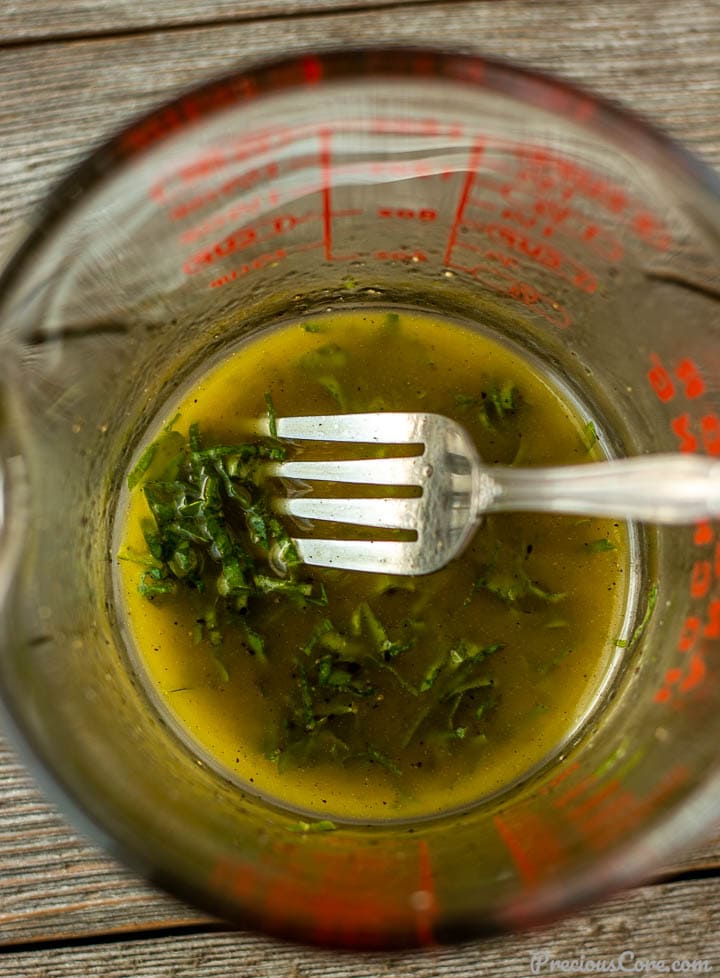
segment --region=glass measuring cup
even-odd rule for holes
[[[190,751],[152,705],[129,661],[111,595],[112,527],[115,500],[133,448],[158,410],[200,363],[273,321],[343,304],[406,304],[473,320],[536,357],[591,409],[610,452],[697,451],[720,454],[717,270],[720,253],[720,187],[702,166],[640,123],[560,84],[476,58],[430,51],[346,51],[266,65],[211,84],[146,117],[97,151],[55,190],[0,280],[2,336],[2,534],[0,545],[3,648],[0,679],[8,720],[61,795],[114,852],[156,881],[234,921],[316,942],[379,946],[454,940],[536,922],[644,876],[677,844],[692,842],[718,813],[718,640],[720,636],[720,534],[715,524],[645,533],[636,545],[643,572],[617,674],[596,722],[544,773],[470,811],[412,824],[339,824],[335,832],[296,832],[298,816],[242,790]]]

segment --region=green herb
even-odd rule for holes
[[[265,649],[265,642],[264,638],[251,628],[246,621],[243,624],[245,635],[245,639],[247,647],[251,653],[256,656],[259,661],[266,662],[267,660]]]
[[[363,601],[353,613],[351,620],[351,631],[357,636],[361,635],[364,631],[369,637],[377,654],[387,662],[394,658],[401,653],[412,647],[413,642],[400,642],[391,640],[386,629],[367,603]]]
[[[546,603],[553,604],[563,601],[566,597],[566,593],[551,591],[541,586],[528,578],[527,583],[527,593],[537,598]]]
[[[129,474],[127,480],[128,488],[132,489],[141,481],[142,477],[147,471],[151,464],[156,451],[156,444],[154,443],[147,447],[134,467]]]
[[[217,670],[220,682],[224,685],[229,682],[230,678],[227,668],[216,652],[213,657],[214,664]]]
[[[320,385],[336,402],[343,413],[348,412],[348,401],[341,386],[334,376],[325,375],[317,378]]]
[[[598,441],[598,437],[594,422],[592,420],[588,420],[583,427],[581,437],[584,445],[588,453],[591,452]]]
[[[367,751],[367,757],[370,762],[378,764],[386,769],[393,774],[398,775],[402,773],[400,767],[384,754],[373,747],[369,747]]]
[[[394,312],[390,312],[385,315],[383,330],[386,336],[395,336],[399,332],[400,326],[400,317],[398,313]]]
[[[335,631],[332,621],[328,618],[325,618],[316,624],[310,637],[301,650],[306,655],[310,655],[317,643],[321,640],[323,636]]]
[[[494,555],[489,564],[485,565],[480,575],[475,581],[471,592],[464,604],[469,604],[474,594],[481,589],[487,591],[508,605],[520,607],[530,611],[533,600],[545,604],[555,604],[563,601],[566,597],[565,593],[551,590],[532,578],[527,572],[524,556],[519,556],[513,551],[498,546]]]
[[[529,712],[528,717],[531,718],[536,718],[548,712],[550,708],[547,704],[543,703],[536,703],[533,707]]]
[[[473,396],[461,393],[457,393],[454,395],[455,403],[460,407],[467,407],[475,405],[478,399]]]
[[[192,424],[187,437],[167,428],[145,453],[131,474],[133,486],[141,486],[152,517],[142,525],[148,553],[137,555],[144,566],[138,585],[140,593],[153,600],[181,589],[211,596],[212,606],[197,620],[193,637],[217,647],[222,641],[223,628],[252,602],[267,598],[322,603],[327,600],[324,590],[317,593],[311,583],[294,578],[292,570],[300,564],[296,548],[280,520],[269,511],[259,478],[259,467],[265,460],[283,460],[286,449],[276,442],[259,441],[234,445],[204,445],[198,424]],[[242,627],[247,648],[261,661],[265,661],[265,640],[244,620]],[[270,395],[266,396],[272,431],[275,416]],[[272,568],[284,566],[287,576],[279,577]]]
[[[542,676],[554,671],[563,661],[566,657],[572,653],[572,649],[569,648],[563,651],[562,651],[549,662],[544,663],[538,667],[538,674]]]
[[[320,323],[312,322],[304,323],[302,327],[305,332],[313,334],[318,334],[326,332],[329,328],[325,325]]]
[[[512,382],[506,381],[501,386],[491,389],[488,395],[489,403],[492,405],[494,413],[498,419],[504,418],[506,414],[511,414],[516,411],[518,404],[518,390]]]
[[[311,822],[299,821],[289,827],[289,831],[296,832],[307,833],[335,831],[337,828],[336,824],[330,820],[325,819]]]
[[[431,689],[446,663],[446,657],[443,655],[439,660],[434,663],[426,673],[420,684],[419,689],[420,692],[425,692]]]
[[[474,407],[477,411],[477,416],[483,426],[489,429],[493,429],[509,415],[514,415],[520,405],[520,396],[516,385],[510,381],[505,381],[498,385],[495,385],[483,392],[478,396],[469,395],[461,392],[455,394],[455,401],[458,407],[468,409]]]
[[[334,370],[341,369],[347,366],[348,359],[346,351],[335,343],[329,343],[303,354],[299,361],[300,366],[310,372]]]
[[[481,647],[469,641],[461,641],[453,645],[432,664],[419,684],[418,694],[422,699],[418,706],[414,722],[406,733],[401,746],[405,749],[432,718],[447,729],[454,729],[456,715],[462,709],[468,715],[463,727],[476,724],[496,701],[493,695],[487,699],[481,710],[475,705],[469,712],[464,705],[466,696],[484,695],[494,687],[494,680],[487,673],[479,671],[486,659],[505,647],[501,642]],[[444,713],[446,722],[441,722]]]
[[[601,538],[587,543],[586,542],[585,546],[589,552],[594,553],[608,552],[616,549],[615,543],[606,538]]]
[[[266,392],[264,398],[267,408],[268,415],[269,433],[272,439],[277,439],[277,415],[270,392]]]
[[[158,595],[173,593],[176,589],[176,583],[172,578],[168,577],[164,567],[152,567],[148,570],[144,571],[141,575],[138,587],[139,592],[145,597],[152,598]]]
[[[129,474],[127,480],[128,489],[132,490],[141,484],[162,474],[171,478],[173,473],[170,469],[175,461],[179,464],[184,444],[183,436],[167,427],[158,438],[144,450],[140,458]]]
[[[617,639],[615,643],[617,647],[633,649],[641,637],[649,621],[657,601],[658,591],[658,586],[655,582],[650,588],[648,594],[648,602],[642,619],[635,629],[629,640]]]
[[[316,724],[313,707],[313,691],[303,666],[299,664],[297,679],[300,692],[301,702],[301,711],[304,728],[307,731],[311,731],[315,728]]]

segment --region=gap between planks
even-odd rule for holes
[[[194,29],[222,27],[262,20],[288,22],[311,18],[319,21],[339,13],[356,14],[407,10],[412,7],[427,6],[459,6],[473,0],[317,0],[306,3],[289,3],[275,4],[270,2],[250,4],[250,8],[243,12],[244,3],[228,6],[221,0],[219,4],[206,4],[203,10],[204,16],[197,16],[197,6],[193,4],[186,14],[179,16],[174,3],[167,6],[171,12],[166,19],[159,17],[147,22],[138,7],[138,20],[134,22],[112,22],[115,8],[110,4],[93,25],[81,26],[87,23],[87,17],[68,18],[68,26],[56,25],[55,29],[49,30],[42,12],[42,3],[33,4],[21,21],[5,17],[4,24],[0,23],[0,49],[37,46],[62,42],[102,40],[146,35],[160,32],[175,33]],[[207,15],[214,5],[218,12],[212,16]],[[497,3],[501,0],[483,0],[488,3]],[[98,0],[98,6],[103,7],[102,0]],[[18,33],[13,32],[17,23]]]
[[[558,974],[547,966],[548,959],[567,961],[580,958],[611,961],[628,952],[637,961],[667,961],[686,961],[707,962],[704,972],[714,972],[720,962],[720,882],[708,881],[638,890],[545,927],[456,946],[404,952],[348,952],[318,949],[280,941],[258,934],[236,931],[155,933],[147,939],[134,937],[102,943],[28,945],[0,954],[0,978],[78,978],[128,978],[129,974],[146,978],[198,978],[227,978],[228,974],[268,978],[450,978],[493,975],[497,978],[525,978],[529,973]],[[639,968],[633,973],[660,974],[655,968]],[[563,967],[560,972],[580,973],[579,969]]]

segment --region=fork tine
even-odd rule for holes
[[[347,498],[343,499],[335,498],[298,497],[294,498],[275,500],[274,507],[277,512],[311,520],[329,521],[382,528],[414,529],[418,523],[420,498]]]
[[[277,419],[277,437],[295,440],[314,440],[369,443],[375,442],[400,444],[423,442],[420,432],[425,415],[411,414],[400,412],[389,412],[343,415],[291,417]]]
[[[428,477],[427,464],[421,455],[396,458],[314,461],[292,461],[268,465],[265,471],[271,476],[309,481],[340,482],[385,485],[420,485],[423,479]]]
[[[408,572],[402,570],[406,564],[407,548],[414,545],[406,543],[387,541],[379,541],[294,539],[301,560],[307,564],[342,569],[379,573]]]

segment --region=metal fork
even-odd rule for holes
[[[483,465],[466,430],[445,416],[426,413],[367,413],[346,415],[279,418],[272,430],[279,439],[418,446],[422,453],[410,456],[344,460],[286,461],[268,466],[269,474],[283,479],[422,488],[421,496],[377,498],[329,498],[309,495],[275,499],[275,511],[302,519],[416,531],[415,540],[294,539],[301,558],[307,564],[344,569],[404,575],[420,575],[439,570],[463,550],[484,513],[527,511],[618,517],[667,524],[689,523],[720,515],[720,462],[701,455],[661,454],[556,468],[517,468]],[[269,421],[260,422],[263,433],[270,433]]]

